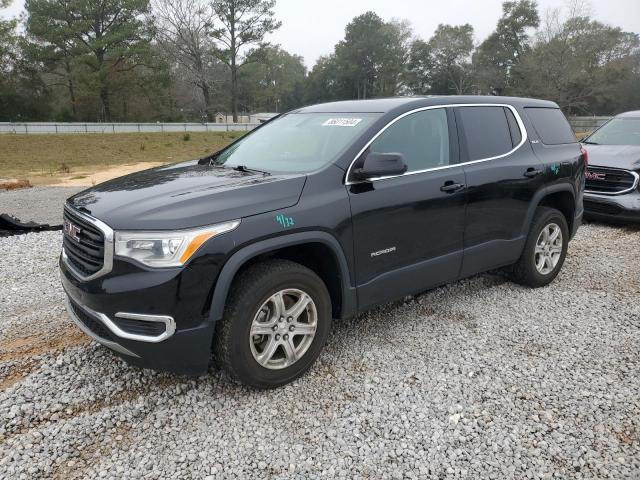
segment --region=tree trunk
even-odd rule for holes
[[[71,70],[69,62],[65,60],[65,68],[67,75],[67,84],[70,97],[70,101],[72,110],[72,113],[74,121],[77,121],[78,117],[77,116],[76,102],[74,86],[73,80],[71,74]]]
[[[100,89],[100,97],[104,112],[104,122],[111,122],[111,114],[109,100],[109,94],[108,87],[104,81]]]
[[[234,4],[231,7],[231,16],[232,20],[230,23],[230,35],[231,45],[230,54],[231,66],[230,64],[231,72],[231,94],[232,108],[233,122],[238,124],[238,110],[237,87],[237,66],[236,61],[237,61],[235,21],[236,21]]]
[[[109,98],[108,77],[107,79],[108,72],[103,69],[105,69],[104,60],[104,51],[98,49],[95,53],[98,65],[98,74],[100,82],[100,97],[103,108],[104,114],[104,122],[111,122],[111,114],[110,107]]]
[[[195,68],[198,76],[197,87],[199,87],[202,92],[205,110],[205,118],[206,122],[210,122],[212,118],[211,107],[211,94],[209,86],[207,82],[205,67],[203,62],[199,51],[195,50],[194,54]]]
[[[202,82],[201,87],[202,93],[205,106],[205,114],[206,122],[210,122],[212,117],[211,112],[211,97],[209,87],[206,82]]]
[[[232,108],[233,122],[238,124],[238,110],[237,87],[237,67],[235,64],[235,59],[232,60],[231,75],[231,86]]]

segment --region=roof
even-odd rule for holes
[[[490,96],[408,96],[366,100],[356,100],[342,101],[313,105],[296,110],[295,113],[368,113],[366,112],[385,113],[398,108],[406,107],[421,108],[419,107],[453,104],[474,104],[479,103],[494,104],[507,104],[517,106],[526,106],[559,108],[556,103],[544,100],[514,97]]]
[[[635,110],[637,111],[631,111],[622,113],[616,116],[616,118],[640,118],[640,110]]]

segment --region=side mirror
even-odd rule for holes
[[[403,155],[399,153],[380,153],[370,152],[365,158],[362,167],[353,170],[353,176],[358,180],[367,180],[386,176],[403,175],[407,170],[407,165],[405,164]]]

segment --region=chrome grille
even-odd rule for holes
[[[76,277],[86,281],[103,275],[111,271],[113,259],[113,230],[102,222],[90,216],[75,210],[65,205],[63,217],[64,223],[63,228],[64,232],[63,239],[63,261]]]
[[[64,214],[65,230],[63,238],[63,245],[69,261],[77,270],[85,276],[89,276],[96,273],[101,270],[104,264],[104,234],[97,228],[86,221],[81,217],[65,208]]]
[[[638,174],[631,171],[620,169],[592,166],[588,166],[586,176],[585,191],[593,193],[615,195],[625,193],[635,189],[638,185]]]

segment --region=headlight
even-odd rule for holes
[[[119,231],[115,232],[115,255],[131,258],[151,267],[167,267],[182,266],[198,249],[204,242],[213,237],[234,230],[240,223],[240,219],[215,225],[188,230],[170,231]]]

